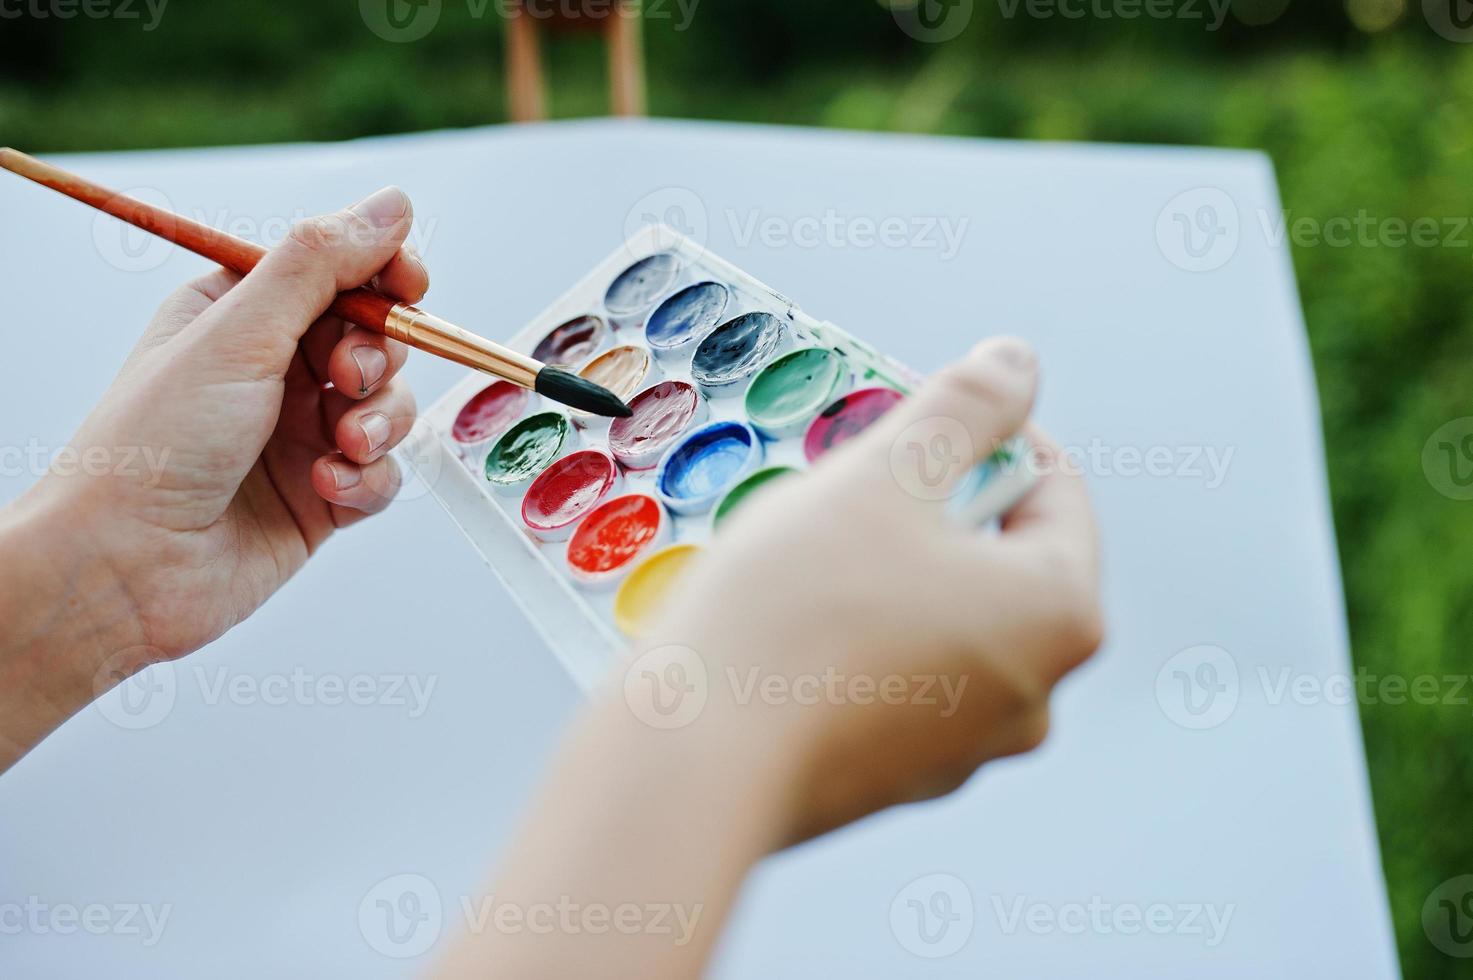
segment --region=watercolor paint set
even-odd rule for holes
[[[631,405],[631,418],[608,420],[562,408],[525,389],[472,372],[427,410],[403,456],[488,562],[580,685],[590,688],[658,610],[664,594],[760,486],[797,478],[824,453],[862,431],[920,383],[917,374],[841,330],[801,312],[789,299],[666,227],[644,228],[507,342],[511,347],[605,386]],[[972,472],[952,501],[958,521],[975,527],[1007,511],[1032,485],[1028,467],[1001,465],[1027,450],[1020,437]]]

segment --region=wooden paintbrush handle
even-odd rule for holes
[[[0,148],[0,166],[84,203],[219,264],[241,275],[249,273],[267,253],[264,247],[166,210],[118,193],[10,148]],[[339,295],[330,308],[332,313],[373,331],[383,333],[396,303],[392,300],[363,287]]]
[[[596,384],[481,337],[411,305],[402,304],[364,287],[339,294],[328,309],[342,318],[418,349],[530,389],[571,407],[604,416],[627,417],[631,411],[617,396]],[[10,148],[0,148],[0,169],[9,170],[218,263],[242,276],[250,273],[267,253],[264,247],[118,193]]]

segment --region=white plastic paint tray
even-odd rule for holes
[[[591,589],[575,580],[567,561],[568,542],[537,540],[522,522],[521,496],[496,491],[486,477],[483,464],[495,440],[467,446],[451,434],[461,407],[495,380],[470,370],[464,379],[442,395],[422,416],[399,456],[429,489],[504,584],[578,684],[585,690],[598,682],[629,641],[614,622],[615,587]],[[851,391],[874,386],[907,392],[920,380],[917,374],[834,326],[806,314],[785,296],[665,226],[650,226],[631,238],[505,343],[527,354],[553,329],[584,314],[602,318],[611,328],[612,344],[646,348],[644,320],[665,298],[696,282],[709,280],[727,285],[731,295],[721,322],[748,312],[764,311],[781,319],[791,334],[783,352],[815,346],[838,352],[852,369]],[[1012,506],[1033,483],[1029,467],[984,465],[970,481],[968,520],[989,520]],[[615,279],[640,260],[665,252],[678,259],[678,271],[644,309],[609,311],[604,296]],[[669,543],[708,545],[713,535],[710,512],[676,516],[667,511]],[[807,468],[802,434],[760,440],[764,464]],[[746,419],[742,396],[705,398],[709,422]],[[622,493],[654,493],[658,469],[635,471],[620,467]],[[689,349],[681,360],[657,359],[661,381],[692,381]],[[607,447],[607,428],[578,429],[578,449]],[[520,417],[561,408],[533,394]],[[999,452],[1005,458],[1027,448],[1018,440]]]

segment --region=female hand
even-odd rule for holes
[[[1037,486],[992,535],[951,521],[932,473],[916,474],[913,446],[940,450],[951,482],[1025,425],[1037,386],[1034,357],[1019,341],[985,343],[804,475],[769,484],[737,514],[669,600],[667,613],[581,720],[489,894],[519,910],[569,906],[592,913],[622,910],[627,929],[594,931],[571,919],[553,930],[478,931],[459,937],[436,975],[443,980],[496,976],[694,977],[701,974],[745,874],[765,854],[888,806],[950,791],[988,760],[1034,748],[1046,734],[1049,693],[1101,640],[1094,524],[1080,479],[1052,464],[1057,452],[1043,433],[1029,429],[1044,472]],[[639,918],[638,909],[674,910],[675,931]]]
[[[0,611],[0,674],[19,683],[17,713],[45,706],[52,726],[100,692],[99,676],[115,681],[157,660],[176,658],[205,645],[251,613],[290,577],[332,532],[388,505],[399,483],[396,464],[384,455],[407,435],[417,410],[411,392],[395,377],[408,355],[403,345],[324,314],[337,292],[369,282],[401,300],[416,302],[429,286],[424,265],[402,245],[413,221],[410,202],[397,188],[386,188],[341,213],[305,220],[244,279],[221,270],[188,284],[166,300],[113,383],[71,442],[65,475],[57,467],[0,516],[0,535],[10,567]],[[0,770],[5,766],[5,742],[23,752],[47,727],[33,722],[28,736],[12,711],[11,732],[0,731]]]
[[[962,528],[947,514],[947,488],[1024,426],[1032,406],[1037,380],[1034,356],[1021,342],[1003,339],[986,342],[800,479],[772,485],[733,517],[706,561],[695,566],[635,663],[643,681],[628,676],[621,696],[641,714],[645,697],[671,698],[660,677],[695,679],[706,702],[692,723],[713,744],[748,743],[787,778],[791,809],[780,839],[793,842],[834,828],[886,806],[950,792],[988,760],[1028,750],[1040,744],[1048,729],[1048,696],[1056,683],[1096,649],[1101,639],[1095,527],[1082,482],[1053,464],[1056,448],[1042,431],[1028,430],[1043,478],[993,535]],[[950,472],[916,472],[941,461]]]

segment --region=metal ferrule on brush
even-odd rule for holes
[[[531,358],[503,348],[497,348],[484,339],[440,318],[409,305],[397,304],[391,310],[385,324],[384,333],[389,337],[471,368],[495,375],[527,388],[535,388],[538,374],[543,365]]]

